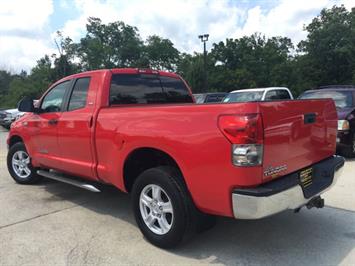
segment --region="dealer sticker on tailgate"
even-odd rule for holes
[[[301,171],[299,175],[301,184],[303,188],[306,188],[312,185],[312,175],[313,171],[312,168],[308,168],[306,169]]]

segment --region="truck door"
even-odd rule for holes
[[[59,120],[58,125],[58,141],[61,153],[61,165],[64,171],[79,176],[91,179],[96,179],[93,168],[94,162],[92,146],[93,126],[93,117],[96,94],[95,89],[91,81],[91,77],[87,77],[83,76],[74,80],[74,85],[68,94],[66,108]]]
[[[57,159],[60,155],[57,139],[58,122],[62,114],[65,95],[71,84],[70,79],[52,87],[43,98],[40,105],[39,110],[28,123],[34,154],[35,159],[44,166],[49,168],[60,169],[60,164]]]

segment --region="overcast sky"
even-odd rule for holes
[[[32,0],[0,0],[0,69],[5,69],[14,72],[18,72],[22,69],[29,71],[44,54],[51,54],[56,52],[53,38],[57,30],[63,31],[65,36],[69,36],[77,42],[85,33],[85,26],[88,16],[100,17],[104,23],[120,20],[137,27],[143,39],[150,35],[154,34],[171,39],[178,49],[186,52],[201,51],[202,47],[197,36],[202,33],[210,33],[209,49],[212,42],[218,42],[227,38],[236,38],[256,32],[260,32],[268,36],[289,36],[295,44],[305,38],[306,34],[303,30],[303,25],[307,24],[319,13],[322,8],[343,4],[350,10],[355,4],[355,0],[228,0],[141,0]]]

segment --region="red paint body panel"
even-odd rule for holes
[[[282,175],[288,174],[318,162],[334,154],[336,147],[337,123],[337,115],[335,106],[333,101],[327,100],[314,100],[308,101],[292,100],[294,101],[272,102],[264,102],[259,104],[261,113],[263,117],[264,135],[264,170],[271,166],[273,167],[283,165],[287,165],[287,170],[280,173]],[[316,123],[304,124],[304,114],[309,114],[312,113],[316,114]]]
[[[53,119],[59,120],[62,114],[63,113],[47,113],[42,115],[35,114],[31,114],[27,117],[28,127],[31,129],[28,133],[29,141],[30,142],[26,143],[32,147],[36,147],[33,152],[33,156],[38,164],[46,166],[52,168],[61,168],[60,162],[57,161],[57,159],[60,155],[60,154],[57,136],[57,127],[54,125],[50,125],[49,121]]]
[[[175,159],[181,170],[196,205],[202,210],[222,215],[231,215],[231,203],[230,194],[232,189],[237,186],[252,186],[261,183],[261,167],[247,168],[237,168],[231,164],[231,145],[218,128],[217,123],[219,114],[244,113],[256,112],[257,104],[253,104],[230,104],[198,105],[191,104],[183,105],[164,105],[150,106],[148,112],[146,106],[134,107],[124,107],[106,108],[101,110],[97,120],[96,140],[98,159],[98,171],[99,177],[120,188],[124,188],[122,175],[124,160],[133,150],[143,147],[155,148],[165,152]]]
[[[70,79],[91,76],[91,82],[86,107],[81,109],[69,112],[45,114],[28,114],[14,123],[9,136],[19,136],[23,138],[35,166],[49,167],[86,178],[112,184],[124,191],[123,167],[127,156],[137,148],[155,148],[169,154],[176,162],[180,168],[196,206],[201,210],[208,213],[232,217],[231,192],[236,187],[256,186],[270,179],[264,177],[264,171],[270,166],[275,167],[285,164],[287,168],[282,175],[298,170],[333,155],[335,151],[336,125],[337,118],[334,103],[329,100],[323,100],[247,103],[209,104],[201,105],[189,104],[139,105],[130,105],[108,106],[109,90],[112,73],[137,73],[138,69],[116,69],[86,72],[65,78]],[[248,114],[259,113],[262,117],[264,137],[264,164],[256,167],[237,167],[232,164],[232,145],[218,128],[218,119],[220,115]],[[317,113],[317,121],[312,124],[305,124],[303,115],[308,113]],[[51,128],[46,122],[47,116],[57,116],[58,124]],[[180,78],[171,73],[159,72],[159,74]],[[49,154],[40,153],[44,146],[48,148]]]
[[[97,96],[98,92],[105,80],[105,75],[99,72],[95,72],[90,74],[82,73],[74,77],[77,78],[90,77],[91,79],[85,108],[71,111],[63,112],[57,126],[58,128],[58,141],[61,155],[60,159],[62,166],[68,173],[88,178],[88,179],[97,180],[96,169],[95,171],[96,159],[95,161],[94,136],[95,127],[94,120],[95,112],[98,106]]]

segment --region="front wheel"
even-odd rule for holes
[[[30,157],[26,149],[25,145],[21,142],[19,142],[10,147],[7,157],[7,162],[8,170],[13,179],[18,183],[23,184],[33,184],[39,182],[42,178],[36,173],[36,169],[32,166]]]

